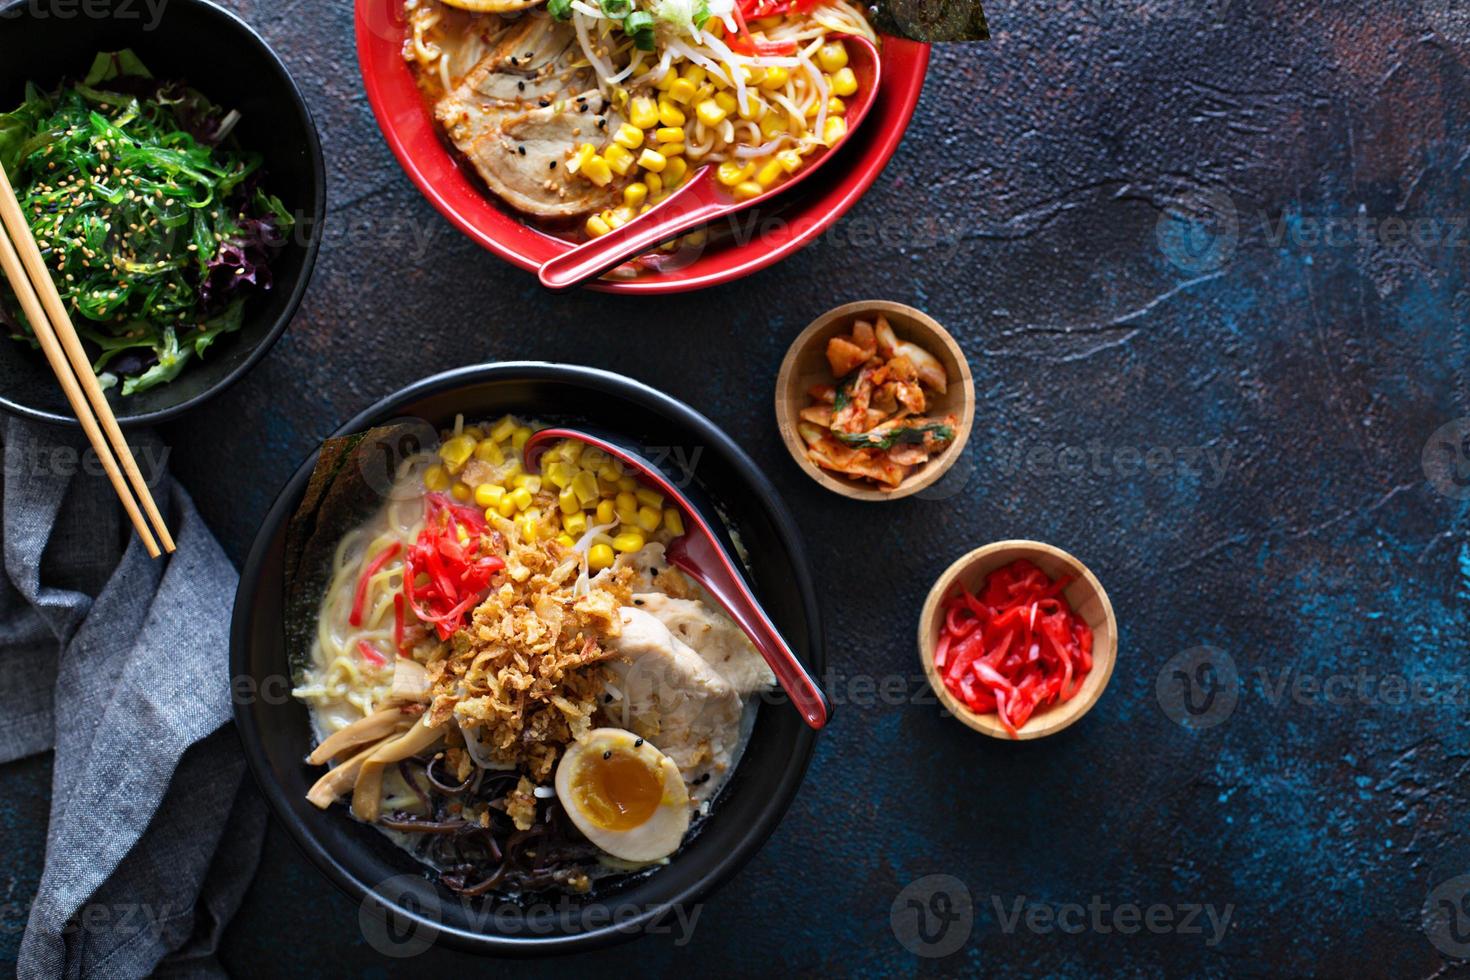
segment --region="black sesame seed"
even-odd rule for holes
[[[539,100],[538,104],[542,107],[546,107],[550,104],[549,100],[543,98]]]
[[[557,165],[557,161],[553,160],[549,164],[549,169],[556,169]]]
[[[524,91],[525,87],[524,80],[517,83],[518,91]]]
[[[604,752],[603,756],[604,760],[610,760],[612,754],[610,750]]]
[[[645,604],[645,600],[635,598],[634,601],[635,606],[641,606]]]
[[[640,737],[635,740],[634,747],[636,748],[641,747],[644,743],[644,739]]]
[[[605,129],[607,124],[606,118],[600,118],[597,120],[597,124],[600,129]]]
[[[588,105],[581,103],[578,111],[581,113],[586,113],[589,109]]]
[[[604,698],[604,703],[610,703],[613,699],[613,695],[610,693],[605,693]]]
[[[517,146],[517,150],[520,156],[526,156],[526,150],[524,146]]]

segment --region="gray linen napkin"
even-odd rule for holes
[[[249,782],[233,728],[227,668],[228,628],[237,575],[184,491],[162,472],[167,453],[155,436],[134,438],[135,455],[176,538],[179,551],[165,560],[149,560],[80,433],[11,420],[3,426],[3,478],[0,483],[4,572],[0,577],[0,763],[54,748],[53,783],[44,871],[21,946],[18,974],[24,978],[220,974],[214,951],[256,868],[265,824],[264,805]]]

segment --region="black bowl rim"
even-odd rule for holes
[[[630,399],[687,426],[718,448],[745,477],[792,554],[795,586],[808,616],[809,668],[819,677],[826,664],[820,609],[804,543],[794,518],[765,474],[728,434],[692,407],[637,380],[598,368],[541,361],[510,361],[470,365],[429,376],[379,400],[333,432],[334,437],[361,431],[395,414],[404,404],[473,384],[502,380],[572,382]],[[393,914],[413,922],[416,928],[451,947],[476,954],[520,957],[592,951],[632,939],[649,922],[676,905],[696,903],[730,878],[762,847],[795,799],[814,751],[817,732],[802,724],[787,765],[760,818],[694,885],[669,898],[666,904],[643,911],[636,919],[570,936],[518,937],[459,930],[393,903]],[[333,858],[291,808],[282,788],[269,778],[270,769],[250,706],[237,700],[233,713],[250,770],[273,812],[308,859],[349,898],[362,903],[373,892]],[[248,675],[250,615],[272,538],[293,512],[315,466],[317,451],[311,453],[287,482],[259,528],[241,572],[232,616],[229,664],[232,678]],[[375,894],[378,905],[390,904]]]
[[[313,222],[299,276],[286,305],[269,331],[238,366],[213,386],[174,406],[138,415],[113,412],[121,427],[136,427],[163,423],[192,410],[230,387],[252,369],[274,346],[296,315],[311,280],[321,243],[326,212],[326,181],[324,157],[319,132],[307,100],[284,63],[261,35],[237,14],[209,0],[169,0],[204,8],[232,25],[263,59],[285,82],[304,121],[312,167]],[[58,414],[19,403],[0,393],[0,409],[22,417],[54,425],[81,428],[75,416]],[[25,0],[0,3],[0,10],[25,4]]]

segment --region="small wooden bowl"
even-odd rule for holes
[[[976,398],[973,378],[962,349],[950,334],[932,318],[918,310],[899,303],[875,300],[851,303],[833,309],[817,319],[799,335],[782,361],[776,385],[775,409],[782,438],[795,461],[813,479],[827,489],[853,499],[867,501],[893,501],[918,492],[935,483],[960,458],[972,428]],[[948,391],[942,396],[926,390],[929,397],[928,415],[941,416],[952,413],[959,419],[954,440],[939,454],[915,470],[903,483],[893,490],[883,490],[870,481],[851,478],[822,469],[810,461],[797,427],[801,410],[809,404],[808,389],[815,384],[829,384],[834,381],[826,357],[827,342],[834,336],[849,332],[855,319],[874,319],[879,314],[885,315],[898,338],[919,345],[941,361],[948,376]]]
[[[1114,670],[1117,652],[1117,622],[1104,587],[1085,565],[1067,552],[1040,542],[1025,540],[1008,540],[982,546],[954,562],[937,580],[924,604],[919,623],[918,644],[924,671],[941,704],[967,726],[986,735],[1008,740],[1012,738],[994,714],[979,715],[969,709],[949,692],[935,669],[934,656],[942,624],[941,604],[961,583],[973,593],[992,572],[1020,558],[1028,558],[1053,579],[1070,575],[1073,580],[1062,593],[1073,610],[1093,630],[1093,665],[1076,697],[1036,712],[1019,730],[1018,739],[1035,739],[1061,731],[1085,715],[1100,698]]]

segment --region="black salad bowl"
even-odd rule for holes
[[[288,653],[282,627],[286,524],[300,503],[316,460],[315,453],[300,466],[267,515],[243,567],[231,628],[231,668],[236,720],[250,765],[275,814],[312,862],[359,904],[365,939],[379,951],[400,956],[439,943],[496,956],[535,956],[601,947],[661,927],[668,927],[752,857],[773,830],[798,792],[817,737],[779,691],[763,700],[744,756],[701,827],[661,869],[612,884],[589,900],[552,897],[520,904],[463,900],[430,878],[423,866],[372,828],[354,821],[342,805],[321,812],[304,798],[321,770],[303,763],[313,743],[306,707],[289,696]],[[467,367],[425,379],[381,401],[341,427],[337,435],[362,432],[378,424],[412,422],[423,432],[450,427],[458,414],[470,422],[513,414],[545,424],[596,427],[696,485],[739,543],[747,581],[808,671],[819,677],[826,663],[815,590],[796,524],[767,478],[729,436],[685,404],[623,376],[590,368],[535,362],[511,362]]]
[[[296,221],[283,250],[272,263],[273,287],[248,299],[241,331],[219,338],[201,358],[194,358],[173,382],[124,398],[115,387],[107,395],[121,425],[154,424],[180,415],[237,381],[266,354],[292,319],[305,293],[321,240],[326,201],[325,174],[319,137],[305,100],[279,58],[242,19],[207,0],[87,0],[75,3],[58,0],[0,0],[0,112],[9,112],[22,102],[27,82],[49,91],[64,80],[84,77],[98,52],[132,48],[155,77],[182,80],[220,106],[236,109],[242,116],[234,131],[242,148],[264,155],[264,187],[279,198]],[[76,420],[39,349],[0,334],[0,409],[42,421],[76,426]]]

